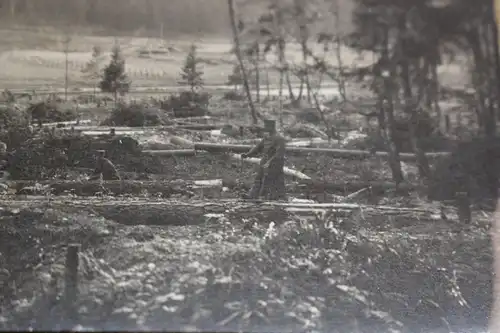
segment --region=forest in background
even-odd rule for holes
[[[92,28],[93,33],[128,33],[135,32],[145,35],[158,34],[162,25],[165,35],[180,34],[195,34],[199,35],[210,34],[226,34],[230,32],[226,0],[86,0],[0,0],[0,18],[2,23],[9,25],[47,26],[56,27],[73,26],[85,28]]]
[[[229,36],[231,32],[228,15],[227,0],[70,0],[0,0],[0,22],[7,26],[18,25],[61,27],[72,26],[82,28],[91,28],[92,34],[128,34],[132,33],[144,36],[158,36],[163,24],[163,31],[165,36],[180,34],[186,34],[202,36],[207,35],[218,35]],[[246,0],[242,16],[255,16],[256,12],[266,10],[266,4],[258,0],[254,0],[250,3]],[[340,0],[341,7],[350,12],[354,5],[351,0]],[[344,15],[343,26],[350,26],[351,15]]]

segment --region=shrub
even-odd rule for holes
[[[74,109],[70,108],[61,108],[61,106],[55,103],[45,101],[40,103],[31,104],[28,108],[28,112],[32,119],[33,120],[39,122],[56,122],[69,121],[76,120],[78,117],[77,113]]]
[[[236,91],[229,91],[224,93],[223,97],[225,100],[234,101],[242,101],[246,99],[246,97],[242,94]]]
[[[165,125],[171,123],[166,113],[160,109],[150,108],[145,108],[144,106],[137,104],[131,104],[127,105],[120,105],[112,112],[111,116],[102,123],[102,125],[111,126],[122,126],[137,127],[148,126]]]
[[[161,102],[161,108],[167,111],[173,111],[175,117],[189,117],[204,116],[209,114],[208,107],[211,96],[208,92],[200,92],[184,91],[177,95],[171,95],[168,99]]]
[[[0,128],[7,129],[14,126],[27,126],[29,123],[29,114],[25,111],[12,106],[0,106]]]

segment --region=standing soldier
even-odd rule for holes
[[[261,154],[262,156],[258,172],[251,190],[248,196],[251,199],[262,198],[268,200],[284,200],[286,197],[285,191],[284,172],[285,139],[276,131],[276,124],[274,120],[265,120],[264,125],[264,138],[246,154],[241,154],[242,158],[252,157]]]

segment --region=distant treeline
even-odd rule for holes
[[[225,34],[229,32],[227,0],[0,0],[0,19],[3,24],[42,25],[55,26],[73,26],[99,28],[105,31],[114,31],[131,32],[143,29],[145,33],[159,32],[163,24],[164,35],[183,34]]]

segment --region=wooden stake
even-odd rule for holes
[[[67,312],[69,319],[73,320],[77,320],[77,311],[76,304],[78,297],[78,275],[79,257],[79,253],[80,245],[76,244],[70,244],[67,250],[65,268],[65,304]]]
[[[457,194],[456,205],[457,205],[459,221],[462,223],[466,224],[470,224],[472,218],[471,217],[471,213],[470,200],[467,192],[458,192]]]

